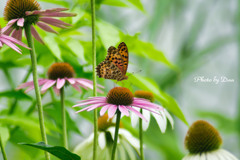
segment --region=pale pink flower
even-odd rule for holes
[[[4,11],[4,17],[8,22],[7,26],[4,28],[2,32],[15,38],[21,41],[22,37],[22,29],[23,31],[25,25],[31,25],[31,32],[34,38],[40,42],[43,43],[43,41],[37,31],[34,25],[36,25],[40,28],[48,32],[57,33],[59,33],[49,26],[50,25],[61,28],[66,28],[71,25],[60,20],[53,18],[54,17],[69,17],[76,16],[76,14],[63,12],[69,9],[65,8],[57,8],[42,10],[40,10],[40,6],[36,0],[17,0],[19,1],[12,0],[8,0],[7,4]]]
[[[3,44],[5,44],[17,52],[21,54],[22,54],[21,52],[22,50],[17,46],[15,45],[17,44],[28,49],[30,49],[27,45],[16,39],[12,37],[2,34],[2,30],[0,26],[0,48],[2,48]]]
[[[109,118],[112,118],[115,114],[118,109],[121,112],[123,116],[130,116],[129,111],[133,112],[134,113],[139,117],[147,121],[147,120],[140,112],[135,109],[134,108],[134,107],[138,108],[142,108],[143,110],[147,110],[154,113],[158,114],[160,114],[153,110],[162,110],[164,109],[160,106],[155,104],[145,99],[139,98],[134,97],[131,91],[128,89],[124,87],[116,87],[112,89],[108,93],[107,97],[90,97],[89,99],[81,101],[77,104],[72,107],[75,107],[89,105],[89,106],[82,109],[76,112],[77,113],[87,110],[88,111],[90,111],[100,107],[103,107],[100,111],[100,115],[102,116],[108,109],[108,114]]]
[[[66,85],[69,84],[77,90],[77,91],[81,92],[83,91],[79,88],[81,87],[87,90],[88,89],[93,89],[93,82],[90,80],[82,78],[74,78],[74,71],[72,67],[67,63],[55,63],[49,68],[48,73],[48,79],[40,79],[38,80],[39,86],[42,86],[41,91],[43,93],[47,91],[52,86],[56,94],[58,94],[60,93],[60,89]],[[34,82],[32,81],[21,84],[22,85],[18,86],[17,90],[24,88],[26,88],[28,89],[24,92],[28,92],[34,89]],[[99,93],[103,93],[103,91],[97,88],[97,90]],[[97,87],[104,88],[103,86],[99,85]]]

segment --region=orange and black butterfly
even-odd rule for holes
[[[110,79],[121,81],[129,78],[126,75],[126,74],[128,66],[128,58],[129,60],[128,53],[128,49],[125,43],[123,42],[119,44],[118,49],[112,46],[108,48],[108,53],[104,61],[102,62],[96,67],[96,71],[99,78]]]

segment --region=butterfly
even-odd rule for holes
[[[108,48],[108,53],[104,61],[99,64],[96,68],[96,71],[99,78],[110,79],[120,81],[128,79],[128,75],[127,77],[126,74],[128,66],[128,49],[125,43],[123,42],[121,42],[118,47],[118,49],[112,46]]]

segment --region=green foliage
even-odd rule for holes
[[[38,142],[40,143],[35,143],[31,144],[27,143],[20,143],[20,144],[29,146],[39,149],[46,151],[57,157],[62,160],[81,160],[81,158],[77,155],[72,153],[63,147],[59,146],[55,146],[47,145],[43,142]]]

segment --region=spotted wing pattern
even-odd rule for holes
[[[118,52],[121,56],[123,61],[123,73],[122,71],[123,75],[125,75],[127,71],[129,58],[128,53],[128,49],[125,43],[123,42],[121,42],[118,47]]]
[[[119,44],[118,49],[112,46],[108,48],[108,53],[104,61],[99,64],[96,68],[96,71],[99,78],[112,79],[119,81],[121,81],[128,78],[126,75],[126,73],[128,65],[128,50],[126,44],[123,42]]]
[[[122,73],[118,67],[113,63],[107,60],[106,60],[102,62],[98,65],[96,69],[97,69],[97,74],[99,78],[110,79],[118,80],[118,81],[122,80],[122,76],[123,77]]]
[[[124,65],[122,57],[118,52],[118,49],[114,48],[116,47],[111,46],[110,48],[109,46],[108,53],[108,54],[105,60],[105,61],[109,61],[116,65],[120,70],[123,74],[124,72]],[[123,75],[125,75],[124,73]]]

